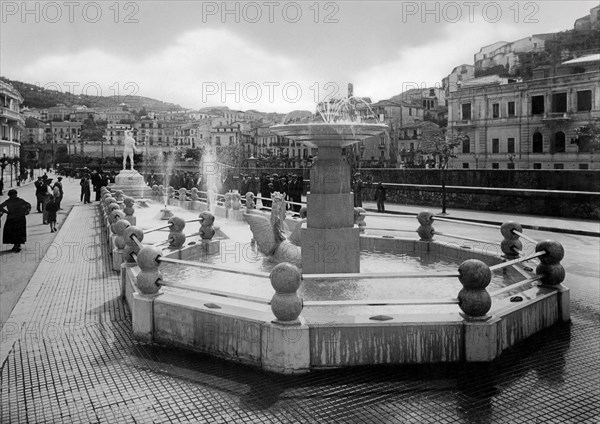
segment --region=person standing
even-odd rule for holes
[[[47,217],[47,221],[50,227],[51,232],[56,232],[56,223],[57,219],[58,203],[53,195],[48,195],[48,201],[46,205]]]
[[[61,202],[63,198],[64,195],[62,181],[62,177],[59,176],[56,183],[54,184],[53,189],[53,194],[59,210],[60,210]]]
[[[47,191],[47,187],[44,181],[42,176],[39,176],[34,184],[34,185],[36,189],[35,196],[36,194],[36,209],[38,213],[42,213],[44,211],[42,210],[44,198]]]
[[[381,182],[379,182],[376,188],[375,193],[375,198],[377,206],[378,212],[384,213],[385,212],[385,208],[384,203],[386,199],[386,190],[383,186]]]
[[[353,180],[352,184],[352,188],[354,195],[354,207],[362,207],[362,196],[363,182],[360,177],[360,173],[356,173]]]
[[[90,186],[90,181],[89,176],[88,174],[84,174],[84,175],[80,182],[81,190],[80,201],[84,201],[84,204],[90,203],[90,193],[91,195]]]
[[[26,215],[30,214],[31,205],[23,199],[19,198],[17,190],[13,189],[8,191],[9,198],[4,202],[0,204],[0,217],[3,213],[7,215],[3,232],[3,243],[8,244],[13,244],[12,252],[21,252],[21,245],[25,243],[27,238],[26,225]]]
[[[3,194],[4,185],[3,178],[0,178],[0,195],[4,195]]]

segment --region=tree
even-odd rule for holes
[[[596,150],[600,150],[600,118],[596,118],[587,124],[576,128],[576,132],[577,138],[573,140],[573,143],[577,144],[580,152],[593,152]]]

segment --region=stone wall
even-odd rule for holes
[[[510,212],[521,214],[540,215],[587,219],[600,219],[600,193],[565,191],[536,190],[468,187],[446,186],[447,209],[454,209],[464,208],[489,211]],[[385,184],[386,190],[387,203],[408,204],[442,207],[442,190],[441,186],[431,185]],[[363,200],[370,201],[374,200],[375,185],[367,185],[363,191]]]

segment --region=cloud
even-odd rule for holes
[[[71,54],[56,54],[44,55],[22,70],[19,76],[28,81],[35,81],[48,88],[61,87],[66,91],[68,87],[74,87],[75,94],[82,94],[82,89],[86,87],[85,94],[95,95],[99,85],[102,95],[141,95],[196,108],[208,105],[227,105],[232,108],[271,111],[290,111],[296,109],[314,109],[316,88],[310,71],[301,63],[289,56],[265,50],[224,29],[200,29],[182,34],[171,46],[148,54],[140,59],[134,52],[129,56],[122,56],[98,49],[91,49]]]
[[[511,41],[523,37],[521,30],[513,25],[498,23],[493,24],[485,23],[471,23],[462,21],[458,23],[445,25],[445,35],[433,41],[418,47],[403,47],[395,52],[387,62],[376,64],[357,74],[354,80],[362,93],[367,93],[375,99],[385,99],[411,88],[441,86],[442,78],[446,77],[455,67],[464,63],[473,64],[475,55],[482,47],[500,40]]]

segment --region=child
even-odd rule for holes
[[[58,204],[55,199],[54,195],[49,195],[49,199],[46,205],[46,210],[48,214],[47,217],[47,221],[50,226],[52,232],[56,232],[57,230],[56,228],[57,212],[59,208]]]

